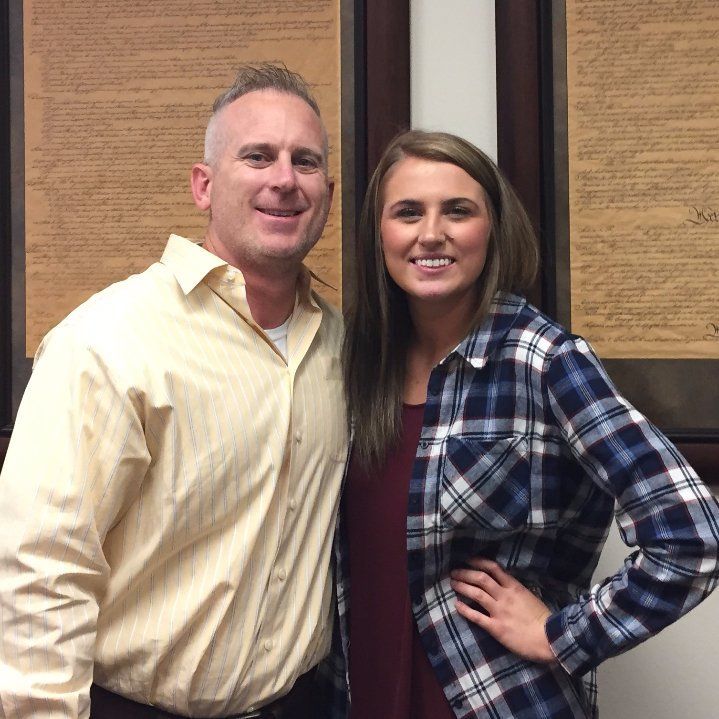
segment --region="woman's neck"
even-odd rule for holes
[[[463,304],[455,303],[447,307],[418,305],[410,302],[410,315],[414,326],[407,353],[407,359],[404,394],[404,402],[411,404],[420,404],[426,401],[427,384],[432,369],[462,341],[469,331],[474,320],[476,309],[476,302]]]
[[[466,337],[475,319],[477,304],[473,297],[472,301],[443,305],[410,303],[409,309],[413,325],[413,330],[410,351],[423,357],[434,366],[461,342]]]

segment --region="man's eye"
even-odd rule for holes
[[[315,158],[311,157],[300,157],[295,160],[295,165],[301,170],[313,170],[319,168],[319,163]]]
[[[253,164],[262,164],[268,162],[267,157],[261,153],[257,152],[253,152],[245,155],[245,159],[249,162]]]

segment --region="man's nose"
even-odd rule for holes
[[[279,157],[273,164],[271,182],[273,189],[282,192],[291,192],[297,187],[297,178],[295,168],[291,158],[287,158]]]

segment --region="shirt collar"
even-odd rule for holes
[[[181,288],[186,295],[193,291],[213,270],[223,267],[229,267],[228,263],[202,247],[201,241],[191,240],[171,233],[160,261],[170,269],[176,278]],[[330,288],[335,289],[302,264],[298,281],[297,302],[320,309],[312,295],[311,284],[313,280]],[[234,268],[239,281],[245,283],[241,270]]]
[[[297,305],[302,304],[308,305],[315,310],[321,310],[313,295],[311,289],[313,280],[318,283],[333,290],[337,290],[333,286],[326,282],[304,265],[302,265],[297,286]]]
[[[519,315],[527,303],[525,298],[506,292],[498,292],[495,296],[489,311],[487,315],[478,327],[474,330],[458,345],[455,352],[476,369],[480,369],[486,365],[490,357],[497,347],[503,343],[506,336],[516,321]]]
[[[165,265],[172,271],[184,293],[189,294],[212,270],[228,265],[225,261],[201,247],[200,241],[193,241],[177,235],[171,234],[161,259],[161,263]]]

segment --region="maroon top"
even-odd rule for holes
[[[389,456],[381,469],[369,477],[354,460],[350,462],[346,499],[346,508],[350,569],[350,655],[351,719],[456,719],[433,671],[422,645],[413,618],[408,586],[406,536],[407,507],[410,477],[422,426],[424,405],[405,405],[403,409],[403,432],[399,445]]]

